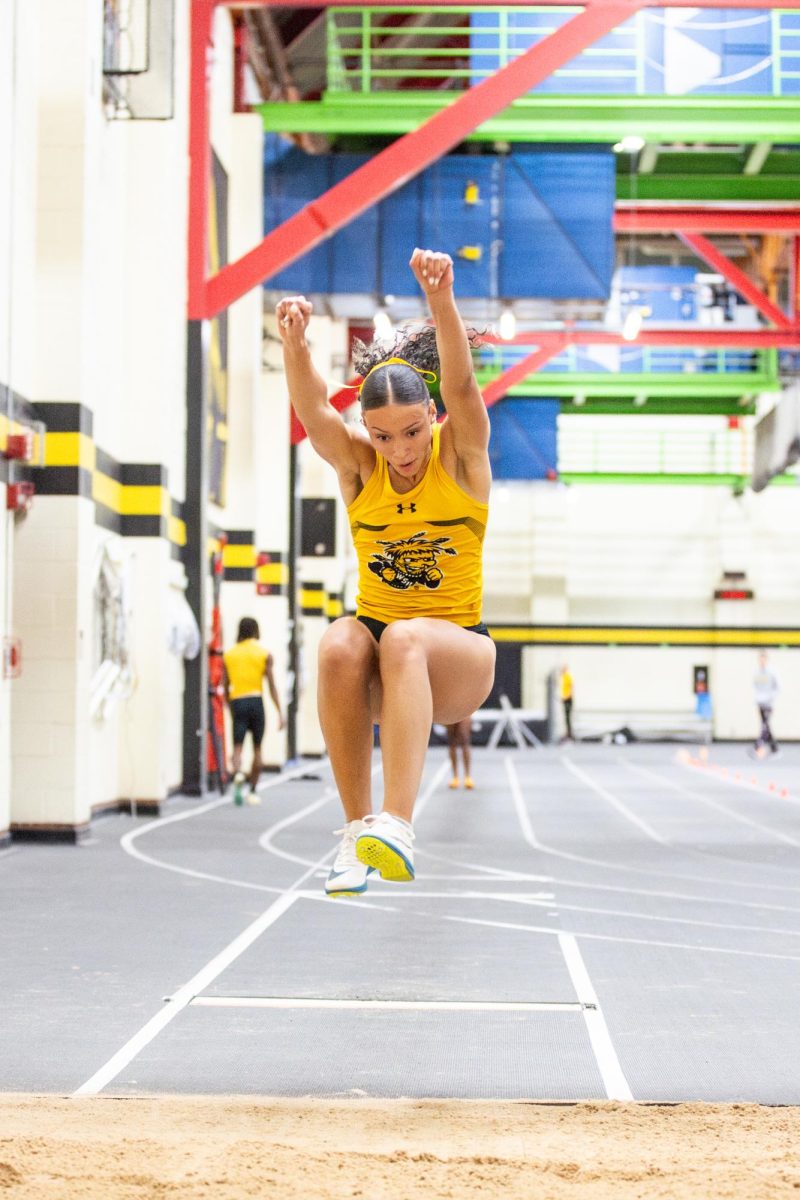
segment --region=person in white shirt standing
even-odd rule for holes
[[[752,751],[755,757],[763,758],[769,750],[774,756],[779,749],[771,729],[770,724],[775,698],[779,690],[777,678],[768,665],[768,657],[766,652],[760,652],[758,659],[758,668],[754,677],[754,696],[761,720],[761,729]]]

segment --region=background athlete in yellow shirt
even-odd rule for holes
[[[566,732],[563,740],[574,741],[572,726],[572,713],[574,693],[572,676],[568,667],[565,663],[561,668],[560,677],[560,689]]]
[[[349,426],[327,401],[327,386],[312,364],[305,335],[313,305],[303,296],[282,299],[276,309],[291,400],[315,450],[336,469],[360,564],[356,617],[342,617],[331,624],[320,644],[318,687],[319,717],[346,818],[341,844],[325,889],[332,896],[365,892],[370,870],[397,881],[414,879],[411,820],[433,722],[449,725],[468,717],[489,695],[494,677],[495,649],[481,620],[481,555],[491,478],[488,454],[489,416],[474,376],[468,336],[455,305],[453,263],[449,255],[416,248],[409,266],[427,298],[436,329],[407,334],[390,351],[372,346],[355,365],[364,377],[360,393],[362,426]],[[383,812],[373,816],[371,797],[372,722],[380,721],[384,784]],[[425,378],[438,373],[447,419],[440,427]]]
[[[266,722],[262,691],[265,678],[279,718],[279,729],[284,728],[284,719],[273,675],[273,656],[258,641],[260,634],[258,623],[254,618],[245,617],[240,620],[236,645],[224,653],[225,688],[233,723],[233,752],[234,796],[236,803],[242,803],[242,790],[246,777],[241,768],[243,745],[247,732],[251,733],[253,744],[253,759],[250,774],[250,790],[247,798],[249,803],[258,803],[257,787],[262,767],[261,746],[266,726]]]

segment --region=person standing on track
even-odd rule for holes
[[[458,757],[460,749],[464,771],[463,784],[465,789],[470,790],[474,789],[474,782],[471,776],[471,737],[472,721],[471,716],[461,721],[446,726],[448,745],[452,776],[449,785],[450,789],[458,789],[461,785],[458,767]]]
[[[770,723],[775,700],[779,690],[777,678],[768,665],[768,657],[765,651],[758,655],[758,669],[755,674],[753,682],[755,701],[761,722],[761,729],[752,751],[754,756],[760,758],[766,756],[768,746],[773,755],[778,753],[779,748],[772,732]]]
[[[563,664],[560,673],[560,691],[566,732],[563,740],[572,742],[574,739],[572,725],[572,713],[574,693],[573,679],[567,664]]]
[[[266,721],[263,699],[263,683],[265,679],[279,718],[279,729],[284,728],[284,719],[273,675],[273,655],[259,642],[260,632],[255,618],[245,617],[240,620],[236,644],[224,653],[224,684],[233,724],[233,744],[234,801],[240,805],[243,800],[243,787],[247,777],[242,769],[242,754],[245,737],[250,732],[253,744],[253,757],[249,780],[250,788],[247,798],[248,803],[255,804],[259,802],[257,787],[262,769],[261,744],[265,733]]]
[[[331,897],[364,893],[372,870],[393,881],[414,879],[412,820],[432,723],[453,724],[469,716],[489,695],[494,678],[495,648],[481,619],[482,555],[491,479],[488,451],[489,418],[473,372],[469,337],[455,305],[453,260],[446,254],[415,248],[409,266],[426,297],[435,326],[403,336],[388,355],[382,346],[361,347],[356,366],[363,378],[359,393],[363,425],[350,427],[327,401],[327,385],[313,366],[305,336],[313,305],[302,295],[280,300],[276,309],[291,402],[316,452],[335,468],[347,510],[359,565],[356,617],[339,617],[326,631],[319,649],[318,716],[345,814],[340,846],[325,888]],[[372,814],[371,767],[374,722],[380,722],[384,786],[383,811]],[[440,426],[426,380],[437,377],[448,418]]]

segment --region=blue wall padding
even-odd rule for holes
[[[416,245],[445,250],[457,260],[457,292],[462,296],[493,298],[537,297],[606,299],[610,290],[614,249],[612,223],[615,188],[615,158],[608,149],[518,151],[506,156],[453,155],[442,159],[265,283],[269,288],[288,292],[417,294],[407,263]],[[270,149],[265,156],[265,233],[271,230],[365,162],[366,156],[353,154],[309,156],[294,147],[278,157]],[[481,253],[477,262],[459,257],[458,251],[465,246],[478,246]],[[464,197],[468,182],[478,185],[479,203],[469,205]]]
[[[543,399],[505,399],[490,408],[491,434],[489,450],[493,479],[498,480],[525,479],[544,479],[557,470],[558,453],[557,436],[557,423],[560,407],[559,400]]]
[[[613,269],[613,237],[609,236],[611,229],[615,170],[613,154],[582,153],[553,155],[528,153],[509,156],[506,160],[502,230],[505,248],[500,261],[500,295],[509,297],[531,295],[559,298],[583,297],[606,298]],[[536,279],[535,291],[530,288],[530,279]],[[606,197],[613,198],[607,208]]]

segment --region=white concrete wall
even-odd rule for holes
[[[63,401],[81,405],[93,415],[93,445],[121,463],[158,464],[167,468],[169,496],[180,502],[184,497],[189,0],[176,0],[175,118],[167,121],[110,121],[102,103],[102,6],[91,0],[12,0],[0,7],[0,153],[13,186],[0,192],[0,378],[33,402]],[[93,808],[129,798],[159,802],[181,779],[183,664],[167,650],[171,597],[184,586],[184,572],[165,537],[119,537],[96,524],[93,501],[77,496],[40,496],[24,521],[0,518],[0,632],[22,634],[27,667],[21,680],[0,684],[0,836],[9,823],[73,828],[85,825]],[[254,528],[258,548],[285,550],[288,412],[264,398],[261,359],[261,291],[256,288],[230,312],[229,364],[231,415],[228,507],[211,515],[221,528]],[[229,176],[229,253],[237,257],[262,236],[261,126],[257,116],[232,114],[232,39],[230,14],[221,8],[215,16],[211,136]],[[131,686],[93,720],[88,712],[97,553],[108,544],[130,582]],[[255,584],[230,586],[226,626],[252,611],[275,650],[277,679],[285,687],[286,597],[256,597]],[[266,756],[279,765],[286,753],[273,724]],[[12,629],[12,592],[20,623]],[[24,70],[13,64],[24,49]]]
[[[3,164],[3,184],[0,188],[0,383],[24,398],[31,399],[31,373],[36,344],[33,310],[34,297],[31,285],[35,252],[36,222],[36,164],[37,112],[35,100],[39,59],[35,6],[20,0],[8,0],[0,6],[0,160]],[[14,553],[16,533],[24,521],[6,512],[6,487],[0,482],[0,646],[6,637],[19,636],[13,604]],[[11,709],[19,681],[0,679],[0,840],[6,835],[11,819]],[[0,414],[8,416],[7,406],[0,404]]]
[[[508,484],[495,485],[486,553],[487,604],[485,614],[488,621],[578,625],[740,627],[798,627],[800,560],[796,531],[800,524],[800,490],[782,487],[736,497],[723,487],[699,487]],[[567,661],[575,680],[575,709],[693,710],[692,664],[709,665],[716,737],[748,739],[757,731],[751,684],[758,652],[750,648],[617,647],[528,647],[524,652],[524,702],[533,707],[543,707],[547,673]],[[775,714],[775,731],[780,738],[800,738],[800,650],[775,649],[772,662],[783,688]],[[745,571],[756,598],[751,602],[714,603],[713,594],[725,570]]]

